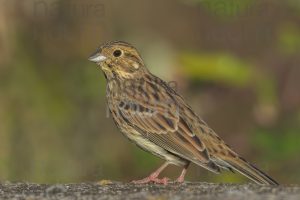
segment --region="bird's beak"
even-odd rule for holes
[[[98,63],[103,61],[106,60],[107,57],[106,57],[99,53],[95,53],[89,57],[88,60],[93,62]]]

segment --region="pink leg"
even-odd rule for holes
[[[150,182],[154,182],[155,183],[167,185],[169,179],[165,177],[161,179],[158,178],[159,174],[170,164],[167,162],[165,162],[165,163],[149,176],[145,178],[140,180],[136,180],[132,181],[133,183],[138,184],[145,184]]]
[[[187,169],[190,163],[188,163],[183,169],[180,175],[177,179],[176,182],[181,183],[185,182],[184,181],[185,176],[187,171]]]

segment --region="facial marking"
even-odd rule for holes
[[[133,67],[136,69],[140,68],[139,67],[139,64],[137,63],[133,63]]]

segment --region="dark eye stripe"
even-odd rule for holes
[[[142,64],[140,58],[139,58],[134,55],[127,52],[126,53],[125,51],[124,56],[132,61],[133,61],[139,65],[140,67]]]

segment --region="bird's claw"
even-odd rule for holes
[[[140,180],[136,180],[132,181],[132,183],[137,184],[142,184],[153,183],[167,185],[170,179],[166,177],[159,179],[160,178],[147,177],[145,178]]]
[[[181,183],[180,184],[184,182],[184,178],[180,177],[178,178],[177,178],[175,182],[177,183]]]

